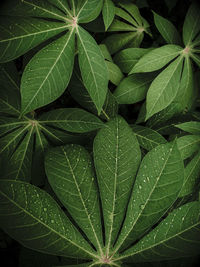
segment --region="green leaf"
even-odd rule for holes
[[[30,182],[31,174],[31,168],[33,149],[33,127],[32,127],[17,147],[11,157],[8,157],[4,156],[3,159],[3,166],[1,174],[4,180],[5,179],[21,180],[25,181]]]
[[[196,135],[200,134],[200,122],[196,121],[188,121],[190,122],[181,123],[174,126],[186,132],[193,134],[198,134]]]
[[[47,112],[40,116],[39,121],[41,125],[45,124],[49,126],[58,128],[71,132],[78,133],[82,133],[92,131],[102,127],[103,126],[103,122],[98,118],[94,115],[84,110],[76,108],[62,108],[58,109]]]
[[[131,125],[131,129],[132,128],[134,133],[136,136],[141,147],[149,151],[157,146],[161,144],[163,144],[167,142],[165,138],[157,132],[150,128],[142,126],[136,125]]]
[[[109,75],[109,79],[113,84],[117,86],[124,77],[124,76],[122,72],[118,66],[112,62],[106,61],[106,64],[108,69]]]
[[[131,32],[127,33],[113,34],[107,37],[103,42],[104,43],[105,43],[111,55],[112,55],[117,52],[121,49],[129,47],[138,47],[140,42],[137,41],[138,35],[138,33],[136,32]]]
[[[183,160],[189,158],[193,153],[194,155],[195,151],[199,150],[200,146],[200,135],[184,135],[186,136],[179,137],[177,140],[177,144],[179,149],[181,153],[182,158]]]
[[[158,30],[167,43],[172,44],[180,45],[182,44],[180,35],[179,34],[179,33],[173,24],[168,20],[159,15],[154,12],[153,11],[154,18],[154,22]]]
[[[43,0],[21,0],[23,1],[15,0],[6,0],[6,2],[3,2],[2,5],[0,14],[6,16],[4,15],[10,16],[14,16],[31,17],[29,16],[35,17],[55,19],[65,21],[65,16],[61,10],[57,9],[55,6],[50,4],[49,1]]]
[[[166,4],[170,12],[174,7],[175,7],[178,1],[179,0],[170,1],[172,0],[165,0],[165,4]]]
[[[67,0],[48,0],[48,3],[49,1],[52,5],[57,7],[72,18],[72,14],[73,15],[71,11]]]
[[[104,0],[103,8],[102,11],[103,17],[105,28],[106,32],[107,30],[111,24],[115,16],[115,6],[112,1],[113,0]]]
[[[194,60],[198,67],[200,67],[200,56],[196,55],[198,54],[193,54],[192,52],[191,56],[193,60]]]
[[[101,51],[96,42],[89,33],[87,33],[82,27],[78,27],[77,31],[78,43],[78,49],[79,53],[78,56],[80,69],[83,81],[84,84],[100,115],[100,113],[105,100],[108,88],[108,71]]]
[[[100,44],[99,46],[104,57],[104,59],[110,61],[108,62],[113,62],[112,58],[105,44]]]
[[[98,192],[95,180],[95,176],[90,155],[84,148],[78,145],[67,145],[61,147],[50,149],[46,155],[45,164],[46,173],[50,184],[57,196],[70,213],[73,218],[79,226],[85,233],[90,240],[96,247],[101,254],[103,242],[102,237],[102,231],[98,196]]]
[[[184,166],[180,153],[175,142],[157,146],[145,155],[140,166],[129,203],[125,220],[119,237],[115,246],[117,251],[122,246],[123,248],[128,246],[144,234],[147,230],[161,219],[161,218],[176,200],[183,184],[184,174]]]
[[[112,23],[108,29],[108,32],[123,31],[121,32],[126,31],[136,31],[136,28],[133,26],[120,20],[116,19],[114,19]]]
[[[195,38],[199,32],[200,30],[200,22],[199,24],[200,18],[200,8],[198,3],[197,2],[193,2],[195,3],[192,3],[186,15],[183,27],[183,41],[185,45],[185,46],[189,46]]]
[[[160,69],[166,65],[168,63],[179,55],[182,49],[181,47],[176,45],[169,44],[158,48],[156,48],[151,51],[143,56],[133,68],[130,72],[129,74],[141,72],[151,72]]]
[[[183,186],[180,193],[179,192],[179,197],[183,197],[193,193],[195,188],[197,185],[199,181],[200,165],[200,152],[198,152],[195,156],[187,165],[185,169],[185,176]]]
[[[58,205],[46,192],[28,183],[11,180],[0,180],[0,193],[1,203],[0,207],[1,211],[1,218],[0,222],[1,226],[7,233],[26,247],[45,253],[62,256],[70,255],[72,258],[75,257],[90,258],[93,253],[89,245],[80,234],[76,228],[72,224]]]
[[[48,23],[44,20],[39,18],[35,18],[9,17],[11,16],[5,17],[1,16],[0,19],[0,29],[1,33],[0,42],[0,62],[5,62],[10,61],[22,55],[28,51],[35,47],[44,41],[54,36],[67,29],[68,25],[64,23],[60,22],[56,22],[50,21]]]
[[[4,87],[0,90],[6,90],[9,88],[10,90],[14,90],[15,89],[19,91],[20,77],[18,73],[15,65],[14,62],[8,62],[10,63],[0,64],[0,81],[1,87]]]
[[[132,70],[135,65],[139,60],[139,59],[147,53],[153,49],[151,48],[146,49],[144,48],[128,48],[126,49],[125,49],[116,54],[113,59],[114,61],[120,68],[123,72],[128,73]]]
[[[148,262],[161,260],[174,259],[182,257],[186,257],[199,254],[200,234],[199,236],[200,214],[200,202],[191,202],[175,210],[164,219],[160,224],[141,240],[133,247],[128,250],[124,252],[122,257],[128,262],[143,262],[148,261]]]
[[[126,21],[130,24],[131,24],[135,27],[139,26],[138,25],[135,20],[128,12],[121,8],[116,7],[115,10],[115,15]]]
[[[147,101],[146,108],[147,112],[146,116],[146,120],[150,118],[151,116],[169,106],[176,96],[177,93],[180,85],[181,74],[183,63],[183,57],[179,57],[173,62],[155,78],[150,87],[147,93]]]
[[[73,68],[74,57],[74,53],[75,35],[73,30],[52,43],[51,43],[38,52],[31,60],[26,67],[23,73],[22,77],[21,86],[22,106],[21,110],[23,115],[33,110],[43,106],[51,102],[59,97],[63,93],[67,86],[71,76]]]
[[[96,18],[97,18],[101,11],[103,4],[103,0],[86,0],[81,2],[83,2],[83,3],[78,12],[76,15],[77,18],[79,23],[87,23],[92,21]]]
[[[143,100],[146,96],[147,91],[151,83],[155,76],[151,74],[146,74],[140,73],[138,74],[133,74],[123,79],[118,86],[114,92],[114,96],[115,96],[118,103],[121,104],[133,104]]]
[[[5,88],[3,86],[1,87],[0,88],[0,113],[10,114],[11,115],[15,117],[18,117],[20,114],[20,110],[21,106],[20,101],[20,94],[19,90],[16,90],[10,87],[9,86]]]
[[[136,23],[136,25],[142,25],[142,18],[140,14],[139,10],[137,6],[131,3],[127,3],[129,2],[125,3],[119,2],[119,5],[124,9],[132,16]]]
[[[95,138],[93,147],[94,153],[94,160],[100,192],[103,210],[105,229],[105,239],[107,254],[109,256],[109,251],[113,244],[116,238],[125,214],[125,208],[128,202],[137,169],[140,162],[140,149],[136,138],[132,130],[126,122],[122,118],[118,116],[106,124],[105,127],[100,130]]]

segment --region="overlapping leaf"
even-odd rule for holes
[[[90,258],[93,253],[92,249],[72,224],[58,205],[46,192],[32,185],[20,181],[8,180],[0,180],[1,216],[0,224],[5,230],[7,232],[25,246],[44,253],[49,253],[62,256],[70,255],[72,257],[76,257],[78,255],[84,258]]]
[[[102,252],[103,241],[102,238],[102,231],[97,187],[95,181],[95,176],[90,155],[83,147],[76,145],[68,145],[57,148],[51,149],[46,156],[45,166],[48,179],[54,191],[79,226],[85,233],[90,240],[96,247],[101,254]]]

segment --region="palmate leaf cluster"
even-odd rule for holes
[[[23,249],[19,261],[33,249],[33,258],[44,259],[37,266],[152,266],[187,266],[199,255],[200,235],[200,181],[200,130],[199,97],[200,7],[197,1],[187,4],[187,11],[184,15],[183,22],[177,27],[169,20],[160,15],[148,1],[80,0],[8,0],[1,3],[0,14],[0,164],[1,169],[0,190],[0,225],[4,232],[30,250]],[[170,13],[179,1],[170,2],[166,0],[165,5]],[[140,11],[150,12],[155,26],[152,30],[147,16]],[[153,36],[159,35],[158,40]]]

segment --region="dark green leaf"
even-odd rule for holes
[[[116,244],[116,250],[122,246],[123,248],[128,246],[140,237],[152,226],[161,219],[161,218],[176,200],[183,184],[184,174],[184,166],[180,153],[175,142],[157,146],[145,155],[140,166],[136,179],[133,190],[128,207],[126,217],[119,237]]]
[[[113,0],[104,0],[103,8],[102,11],[103,17],[105,28],[105,30],[107,30],[112,22],[114,18],[115,14],[115,6],[112,1]]]
[[[73,30],[52,43],[51,43],[38,52],[31,60],[26,67],[23,73],[21,84],[22,108],[21,108],[23,115],[31,111],[47,104],[58,98],[62,94],[66,88],[70,79],[72,72],[73,68],[74,56],[74,49],[75,35]]]
[[[125,210],[131,191],[131,190],[140,160],[140,149],[136,138],[132,130],[126,122],[121,117],[117,117],[105,124],[105,127],[100,130],[94,140],[94,159],[97,175],[103,209],[106,241],[106,250],[108,254],[116,238],[125,214]]]
[[[87,236],[96,247],[101,254],[103,242],[102,239],[102,232],[97,187],[95,181],[95,176],[90,155],[83,147],[76,145],[68,145],[52,149],[46,154],[45,167],[47,176],[52,188],[60,200],[70,213],[80,228],[84,231]]]
[[[177,140],[177,144],[179,149],[181,153],[181,155],[183,159],[189,158],[191,155],[195,153],[195,151],[199,150],[200,146],[200,135],[184,135],[186,136],[179,137]]]
[[[77,18],[79,23],[87,23],[97,18],[101,11],[103,3],[103,0],[86,0],[81,2],[83,2],[83,3],[78,12],[76,15]]]
[[[67,24],[61,22],[57,22],[49,21],[48,23],[42,19],[38,18],[34,18],[10,17],[0,17],[0,29],[1,33],[0,42],[0,62],[6,62],[16,58],[20,56],[36,46],[44,41],[61,32],[66,30],[68,26]]]
[[[1,218],[0,223],[2,228],[11,236],[25,246],[40,252],[63,256],[69,255],[72,257],[90,258],[93,253],[89,245],[72,224],[58,205],[46,192],[30,184],[18,181],[6,180],[0,180],[1,214]]]
[[[96,42],[91,35],[86,32],[82,27],[78,27],[77,33],[78,41],[78,48],[79,52],[78,56],[79,60],[79,64],[83,82],[90,95],[90,96],[94,103],[97,109],[99,114],[100,114],[103,105],[105,100],[108,88],[108,71],[102,53]]]
[[[193,134],[198,134],[196,135],[200,134],[200,122],[194,121],[188,121],[190,122],[181,123],[176,125],[174,125],[178,128],[186,132]]]

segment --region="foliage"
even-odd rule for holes
[[[166,19],[161,7],[156,9],[156,1],[108,0],[9,0],[1,2],[0,17],[0,164],[1,168],[0,189],[0,216],[1,236],[3,247],[15,240],[20,248],[18,258],[20,267],[26,266],[28,257],[34,266],[127,266],[189,266],[190,262],[198,262],[200,238],[199,232],[200,228],[200,115],[199,111],[200,23],[200,7],[198,1],[188,1],[183,8],[181,19],[176,19],[175,10],[180,7],[182,1],[164,1],[163,10],[169,13]]]

